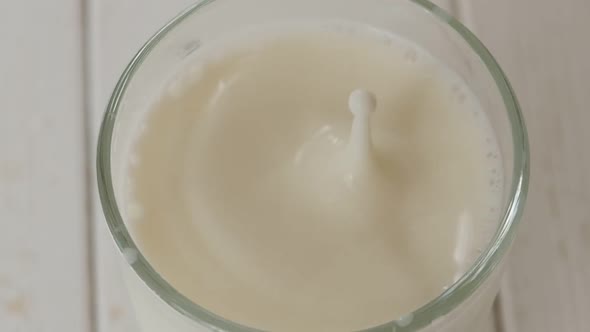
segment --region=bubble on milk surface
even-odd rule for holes
[[[396,324],[400,327],[406,327],[410,325],[413,322],[414,316],[412,313],[410,313],[399,318],[396,322]]]
[[[138,259],[139,252],[136,249],[132,248],[123,248],[122,251],[122,253],[124,257],[128,264],[132,265],[136,263]]]

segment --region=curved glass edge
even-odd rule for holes
[[[409,315],[413,317],[411,323],[401,325],[394,320],[379,326],[363,330],[358,332],[372,332],[391,331],[406,332],[415,331],[427,326],[437,319],[447,314],[470,296],[487,278],[499,263],[510,246],[515,235],[515,231],[522,215],[526,199],[529,181],[529,150],[527,133],[520,107],[511,85],[502,69],[489,51],[477,37],[461,23],[441,8],[427,0],[406,0],[416,4],[447,24],[463,37],[485,64],[493,78],[502,96],[511,124],[514,154],[513,179],[511,186],[511,198],[502,221],[491,242],[467,273],[439,296]],[[99,133],[96,164],[99,194],[104,214],[110,231],[120,251],[134,249],[138,252],[138,259],[131,266],[143,282],[162,300],[181,314],[196,322],[212,328],[232,332],[264,332],[225,319],[196,304],[181,294],[158,274],[139,250],[128,231],[119,212],[111,179],[111,146],[114,127],[119,106],[130,80],[154,47],[175,27],[191,14],[216,0],[201,0],[186,9],[154,34],[142,47],[128,65],[121,76],[108,103]]]

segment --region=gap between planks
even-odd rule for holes
[[[87,255],[87,267],[89,283],[89,288],[88,292],[89,296],[88,302],[89,308],[89,326],[90,332],[99,332],[98,319],[97,286],[97,271],[96,260],[97,250],[95,238],[95,224],[94,219],[96,206],[94,193],[96,189],[95,154],[96,149],[94,131],[94,126],[92,113],[94,102],[94,96],[93,91],[94,87],[93,62],[94,60],[93,53],[95,49],[92,44],[94,31],[92,15],[95,8],[92,0],[80,0],[80,5],[82,61],[83,66],[82,75],[82,88],[84,108],[83,122],[84,130],[84,144],[86,148],[84,155],[85,168],[86,202],[86,213],[88,225],[86,236],[88,250]]]

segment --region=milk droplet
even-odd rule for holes
[[[357,89],[351,93],[349,99],[349,103],[350,111],[356,116],[360,115],[362,116],[374,112],[377,106],[377,102],[376,98],[374,94],[368,91],[361,89]]]

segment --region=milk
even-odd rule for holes
[[[142,252],[160,275],[185,296],[211,312],[240,324],[269,331],[352,331],[379,325],[406,315],[435,298],[464,273],[488,242],[495,227],[503,182],[498,150],[489,124],[479,104],[465,83],[422,49],[408,41],[365,26],[340,22],[336,24],[272,26],[250,33],[248,39],[229,38],[199,51],[166,85],[141,122],[127,170],[129,181],[122,209]],[[359,89],[372,93],[376,106],[356,139],[351,93]]]

